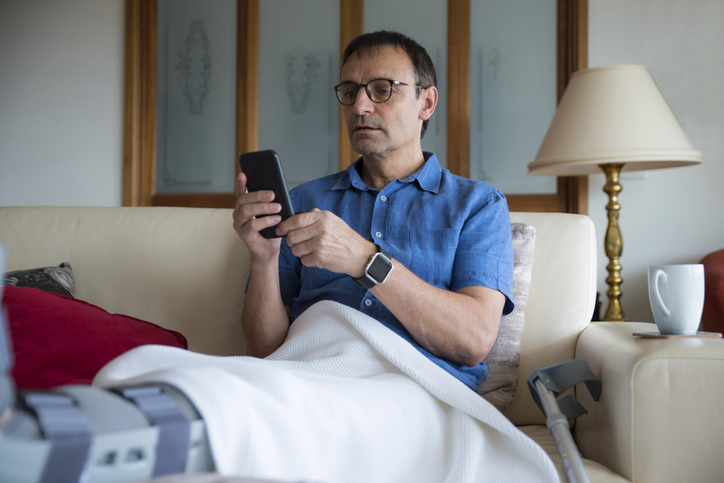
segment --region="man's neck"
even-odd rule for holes
[[[420,169],[425,164],[425,159],[421,150],[416,155],[406,156],[365,155],[362,156],[362,167],[360,175],[363,182],[368,186],[380,191],[391,182],[397,179],[405,179]]]

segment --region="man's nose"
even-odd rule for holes
[[[374,109],[374,104],[371,100],[369,96],[365,87],[359,87],[355,100],[355,102],[352,107],[355,114],[370,112]]]

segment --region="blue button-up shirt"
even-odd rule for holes
[[[316,208],[333,212],[364,238],[379,245],[424,281],[438,288],[453,291],[469,286],[482,286],[501,291],[506,297],[504,315],[512,311],[513,254],[509,214],[505,196],[486,183],[456,176],[441,168],[434,154],[424,153],[427,161],[422,168],[408,178],[391,182],[379,192],[365,184],[359,174],[361,159],[342,172],[303,184],[292,190],[291,199],[295,210],[309,211]],[[382,323],[408,341],[429,359],[475,390],[488,373],[485,363],[470,367],[454,363],[434,355],[419,345],[394,315],[369,292],[356,283],[351,277],[322,269],[305,267],[283,241],[280,256],[280,279],[282,300],[285,306],[291,307],[292,321],[313,304],[322,300],[333,300],[357,309]]]

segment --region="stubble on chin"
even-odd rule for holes
[[[380,149],[379,143],[377,142],[368,135],[358,135],[350,134],[350,143],[354,151],[361,155],[370,155],[378,153]]]
[[[351,146],[359,155],[368,155],[377,153],[381,147],[378,145],[380,141],[379,135],[386,136],[386,132],[383,125],[379,121],[375,121],[361,117],[355,117],[348,125],[348,133]],[[375,132],[365,133],[355,132],[355,126],[364,125],[374,128]]]

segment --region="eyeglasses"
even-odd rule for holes
[[[398,81],[387,79],[375,79],[366,84],[358,84],[351,82],[344,82],[334,87],[337,98],[342,105],[346,106],[350,106],[355,103],[359,89],[364,87],[368,97],[372,102],[379,103],[384,103],[390,99],[393,91],[393,86],[408,86],[416,88],[423,89],[423,86],[414,86]]]

